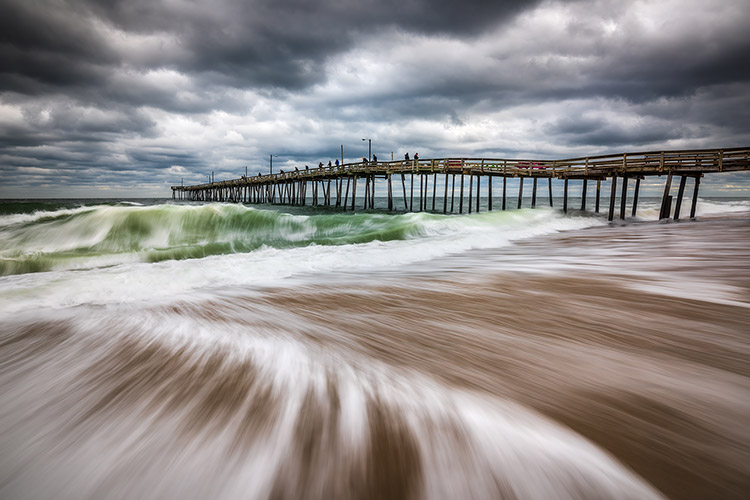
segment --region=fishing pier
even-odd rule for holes
[[[629,181],[635,180],[631,198],[631,215],[636,216],[641,180],[648,176],[665,176],[660,215],[660,219],[680,217],[682,201],[688,179],[692,179],[693,194],[689,218],[694,218],[701,177],[707,174],[750,170],[750,147],[737,148],[637,152],[553,160],[468,158],[451,158],[364,162],[302,169],[188,186],[172,186],[172,198],[181,200],[284,204],[339,207],[343,210],[375,209],[375,184],[380,181],[387,188],[388,210],[425,211],[449,213],[479,212],[481,195],[488,198],[487,210],[505,210],[512,202],[507,195],[507,178],[519,178],[517,208],[521,208],[524,200],[524,184],[527,178],[531,185],[531,207],[535,209],[540,180],[547,180],[550,207],[553,203],[552,188],[553,179],[563,183],[563,210],[567,212],[569,181],[581,182],[581,210],[586,210],[588,193],[594,187],[594,210],[599,213],[602,184],[608,182],[609,195],[608,220],[612,221],[616,213],[616,194],[620,182],[619,218],[624,219],[626,214]],[[676,195],[672,195],[673,179],[680,179]],[[439,176],[444,183],[439,193]]]

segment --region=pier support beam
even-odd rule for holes
[[[456,175],[452,173],[452,179],[451,200],[451,208],[450,210],[452,214],[454,212],[454,208],[455,188],[455,179]]]
[[[691,209],[690,218],[695,220],[696,205],[698,197],[699,188],[700,182],[700,177],[696,176],[694,179],[695,181],[693,194],[691,202]]]
[[[459,209],[459,213],[462,214],[463,212],[463,208],[464,188],[464,175],[462,171],[461,175],[460,184],[460,196]]]
[[[470,173],[469,176],[469,186],[468,207],[468,213],[470,214],[472,213],[472,209],[473,187],[473,181],[474,175]]]
[[[407,197],[406,189],[405,184],[405,174],[401,173],[402,186],[403,190],[404,210],[408,210]]]
[[[520,176],[519,181],[519,188],[518,199],[517,208],[520,209],[522,205],[523,191],[524,178]]]
[[[624,220],[625,218],[627,191],[628,177],[624,175],[623,179],[623,183],[621,195],[620,212],[620,219]]]
[[[616,175],[613,175],[611,179],[611,190],[609,210],[608,217],[608,221],[613,221],[614,217],[615,201],[616,197],[617,177]]]
[[[506,193],[507,177],[503,176],[503,180],[502,201],[502,210],[505,211],[506,209]]]
[[[493,179],[494,179],[492,175],[491,174],[488,178],[488,211],[492,211],[493,207],[492,191],[493,183]]]
[[[531,208],[536,208],[537,186],[538,181],[537,177],[533,177],[532,193],[532,197]]]
[[[671,204],[672,198],[670,195],[672,176],[672,172],[670,171],[667,178],[665,182],[665,186],[661,204],[659,220],[669,218],[671,210]]]
[[[679,220],[680,213],[682,201],[686,184],[687,176],[681,175],[677,198],[675,207],[674,220]]]
[[[476,196],[476,212],[479,213],[480,209],[480,193],[481,181],[481,177],[478,173],[477,177]]]
[[[600,211],[600,205],[601,183],[601,179],[597,179],[596,193],[595,200],[595,213],[599,213]]]
[[[564,213],[567,213],[568,201],[568,187],[569,179],[566,177],[564,180],[564,188],[563,205],[563,209]]]
[[[552,209],[553,206],[553,196],[552,181],[552,177],[549,177],[548,180],[549,201],[549,204]]]
[[[581,207],[581,211],[585,211],[586,209],[587,187],[587,180],[585,177],[582,182],[582,190]]]
[[[436,171],[433,175],[433,184],[432,205],[432,210],[434,213],[435,209],[436,195],[437,177],[437,173]]]
[[[636,180],[636,184],[634,190],[633,200],[633,204],[631,214],[632,217],[635,217],[637,212],[637,206],[638,202],[640,185],[641,177],[637,177]]]

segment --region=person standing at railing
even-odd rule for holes
[[[404,157],[407,162],[410,160],[409,154],[410,153],[406,152]]]
[[[377,163],[377,156],[375,155],[372,156],[372,161],[373,163]]]
[[[338,167],[339,165],[339,161],[337,158],[335,161],[335,166]]]

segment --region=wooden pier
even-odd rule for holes
[[[502,178],[501,199],[500,209],[506,210],[507,178],[520,179],[517,207],[522,207],[525,179],[531,180],[531,207],[535,209],[539,181],[547,179],[550,206],[552,202],[552,180],[557,179],[563,182],[563,210],[567,212],[569,181],[582,182],[581,210],[587,210],[588,181],[596,183],[594,208],[599,213],[602,182],[610,181],[608,220],[615,218],[618,181],[621,185],[619,217],[625,219],[629,180],[636,180],[632,195],[631,216],[636,215],[641,180],[648,176],[665,176],[660,218],[680,217],[683,195],[689,178],[693,179],[692,184],[693,192],[690,217],[694,218],[700,181],[704,174],[750,170],[750,147],[736,148],[645,152],[636,152],[555,160],[465,158],[451,158],[366,162],[302,169],[188,186],[172,186],[172,198],[182,200],[236,202],[258,204],[264,203],[339,207],[344,210],[375,209],[375,187],[378,179],[385,184],[389,210],[436,211],[436,199],[442,195],[442,203],[437,210],[447,213],[479,211],[481,195],[488,196],[488,210],[494,210],[493,189],[499,190],[497,178]],[[671,192],[673,178],[680,178],[673,216]],[[363,200],[357,203],[358,183],[364,183]],[[439,175],[444,177],[443,193],[437,193]],[[399,183],[403,194],[400,200],[393,195]],[[489,179],[485,184],[485,192],[481,191],[483,178]],[[460,190],[456,194],[457,176]],[[468,197],[464,188],[468,183]]]

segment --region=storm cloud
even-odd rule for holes
[[[102,195],[96,190],[116,188],[119,196],[169,196],[168,185],[202,181],[213,170],[219,178],[266,170],[270,153],[282,168],[338,158],[342,144],[347,161],[367,154],[362,138],[372,138],[374,152],[381,158],[417,151],[423,157],[447,155],[553,157],[647,149],[746,146],[750,135],[750,67],[743,61],[750,52],[749,15],[745,0],[660,2],[587,0],[570,2],[381,0],[222,0],[204,1],[182,0],[5,0],[0,25],[0,197]]]

